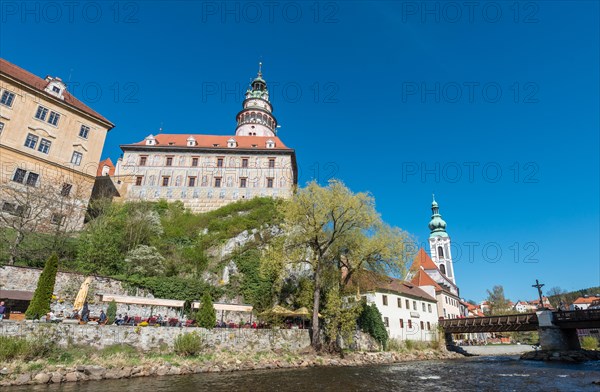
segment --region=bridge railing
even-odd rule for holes
[[[588,309],[584,310],[564,311],[553,312],[553,322],[558,324],[566,322],[580,322],[600,320],[600,309]]]

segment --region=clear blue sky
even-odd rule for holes
[[[232,134],[242,99],[240,94],[256,71],[259,59],[264,60],[264,76],[270,84],[282,140],[297,151],[301,185],[315,176],[322,183],[332,176],[339,178],[355,191],[372,191],[383,219],[427,241],[431,195],[434,191],[455,246],[456,273],[463,297],[482,301],[488,288],[500,283],[512,300],[535,298],[534,280],[569,290],[600,285],[599,224],[599,9],[597,1],[481,2],[469,9],[461,2],[316,2],[226,2],[181,2],[152,1],[148,2],[80,2],[71,7],[62,2],[1,2],[0,56],[41,76],[51,74],[71,81],[71,92],[117,124],[107,138],[103,156],[117,159],[120,153],[119,144],[139,141],[162,126],[166,132]]]

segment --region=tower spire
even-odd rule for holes
[[[272,137],[276,136],[276,132],[277,122],[273,114],[273,108],[269,98],[269,93],[267,83],[263,78],[262,65],[264,65],[260,60],[257,75],[251,82],[249,87],[246,92],[242,110],[238,114],[236,119],[237,121],[236,135],[241,136],[257,136]]]
[[[262,61],[259,62],[258,77],[261,78],[262,78]]]
[[[447,237],[446,228],[446,222],[442,218],[439,212],[439,208],[438,204],[435,200],[435,196],[433,194],[433,199],[431,208],[432,210],[432,214],[431,219],[429,223],[429,227],[431,231],[430,237],[439,236],[443,236]]]

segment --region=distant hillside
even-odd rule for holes
[[[571,304],[578,298],[587,295],[591,295],[600,294],[600,286],[592,287],[569,292],[565,292],[560,294],[550,295],[548,297],[550,302],[554,307],[558,307],[561,301],[567,306]]]

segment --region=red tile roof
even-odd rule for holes
[[[591,304],[592,302],[596,300],[600,300],[600,297],[592,296],[588,296],[590,297],[580,297],[576,299],[573,303],[574,304]]]
[[[422,269],[418,270],[415,275],[411,280],[411,284],[412,283],[418,286],[432,286],[434,287],[436,291],[442,291],[442,288]]]
[[[13,64],[4,59],[0,58],[0,74],[4,74],[24,84],[37,90],[48,97],[56,98],[44,90],[49,82]],[[66,90],[63,94],[64,98],[63,102],[99,120],[108,124],[110,129],[114,127],[114,124],[73,96]]]
[[[113,176],[115,171],[115,167],[110,158],[107,158],[99,163],[96,176],[97,175],[98,177],[102,176],[102,174],[104,166],[108,166],[109,167],[109,171],[108,176]]]
[[[230,149],[235,150],[235,148],[244,149],[254,149],[261,150],[266,149],[266,141],[271,140],[275,143],[275,147],[267,150],[289,150],[278,137],[254,136],[211,135],[193,134],[160,134],[153,136],[156,140],[156,145],[146,147],[187,147],[187,139],[191,136],[195,138],[197,145],[189,148],[227,148],[228,140],[232,138],[237,142],[237,147]],[[146,140],[141,141],[130,145],[125,145],[121,147],[134,146],[146,146]]]
[[[414,271],[422,268],[426,270],[433,270],[438,269],[437,267],[428,254],[427,254],[422,247],[418,252],[414,259],[410,269],[412,271]]]
[[[371,271],[364,270],[360,272],[359,276],[354,276],[351,280],[351,287],[359,287],[360,290],[373,291],[382,290],[397,293],[404,294],[415,297],[424,299],[430,301],[435,301],[436,299],[432,297],[426,292],[418,287],[416,284],[376,273]]]

